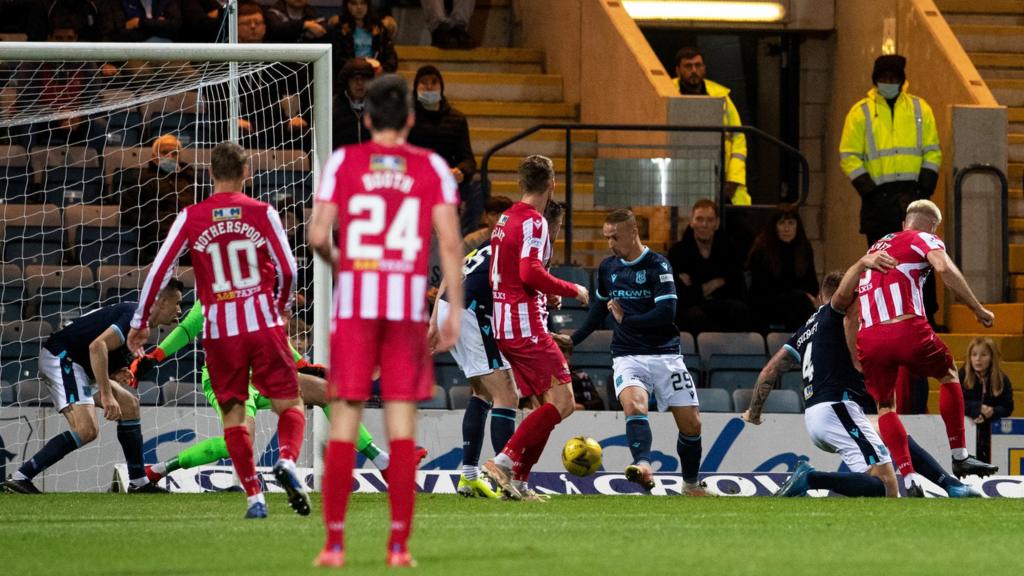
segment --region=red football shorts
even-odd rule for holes
[[[867,390],[877,402],[891,404],[900,368],[904,368],[911,374],[941,379],[955,366],[953,357],[946,345],[936,336],[927,321],[920,316],[892,324],[877,324],[858,333],[857,350],[858,358],[862,364]]]
[[[329,394],[332,399],[367,401],[372,395],[372,377],[375,367],[380,366],[381,399],[385,401],[422,401],[432,398],[434,385],[433,360],[429,353],[427,338],[427,326],[424,322],[352,319],[335,319],[332,327],[329,378]]]
[[[204,339],[203,344],[212,389],[219,403],[223,405],[227,401],[233,399],[244,403],[249,397],[248,387],[251,373],[251,383],[263,396],[273,399],[287,399],[299,397],[299,391],[295,363],[291,353],[284,327],[279,327],[217,339]]]
[[[536,338],[523,338],[508,340],[496,340],[499,349],[511,366],[516,383],[522,396],[540,396],[552,387],[552,378],[563,384],[571,384],[571,376],[565,358],[550,334],[545,333]]]

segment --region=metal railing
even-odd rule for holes
[[[1008,214],[1008,181],[1004,172],[994,165],[982,163],[975,163],[958,170],[955,175],[953,192],[954,196],[954,263],[961,268],[963,227],[961,219],[963,202],[962,195],[962,185],[967,176],[978,173],[987,173],[995,175],[1000,181],[1002,256],[1002,271],[1001,284],[1003,301],[1007,303],[1010,299],[1009,266],[1009,237]]]
[[[597,130],[623,132],[688,132],[717,133],[721,136],[720,143],[721,154],[718,200],[719,206],[725,206],[724,197],[725,174],[726,170],[725,143],[726,134],[738,132],[769,142],[790,156],[795,157],[800,165],[801,173],[799,192],[795,206],[800,206],[805,203],[809,192],[809,163],[800,150],[753,126],[728,127],[720,126],[662,125],[648,124],[587,124],[546,123],[536,125],[498,143],[488,149],[482,159],[480,173],[485,203],[490,197],[489,162],[494,155],[501,150],[542,130],[561,130],[565,132],[565,178],[566,210],[564,227],[565,233],[565,246],[564,261],[568,263],[572,262],[573,227],[572,223],[573,205],[573,131],[586,130]]]

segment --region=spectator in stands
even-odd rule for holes
[[[397,71],[398,60],[394,45],[393,37],[380,18],[370,7],[367,0],[344,0],[340,16],[336,20],[332,19],[335,34],[333,59],[337,62],[345,62],[352,58],[364,58],[374,67],[375,73]]]
[[[267,29],[266,37],[268,42],[282,43],[315,42],[323,39],[327,35],[326,18],[320,16],[316,8],[310,5],[309,0],[278,0],[277,3],[265,10]]]
[[[445,0],[421,0],[424,18],[428,29],[431,33],[432,45],[443,49],[470,49],[474,47],[473,39],[467,30],[475,8],[475,0],[454,0],[452,11],[446,15],[445,6]]]
[[[98,6],[102,38],[109,41],[136,42],[172,42],[177,40],[182,21],[181,0],[105,0]]]
[[[374,77],[374,67],[364,58],[355,58],[346,62],[341,71],[335,91],[333,117],[333,145],[337,147],[353,144],[361,143],[369,139],[369,131],[363,123],[363,116],[365,109],[364,99],[369,81]]]
[[[237,20],[238,32],[238,43],[263,43],[267,30],[265,17],[263,9],[260,5],[255,2],[249,1],[239,2]]]
[[[793,332],[804,323],[816,308],[818,285],[813,249],[807,237],[798,211],[791,207],[784,207],[777,210],[764,229],[755,240],[748,256],[747,265],[751,278],[749,301],[752,311],[757,317],[759,329],[766,332],[775,331]]]
[[[676,77],[675,82],[680,94],[693,96],[704,95],[723,99],[723,122],[725,126],[742,126],[742,121],[737,109],[729,95],[730,89],[705,78],[706,69],[702,54],[697,47],[688,46],[680,49],[676,55]],[[745,135],[741,133],[727,134],[725,141],[726,173],[725,196],[734,205],[751,205],[751,199],[746,187],[746,163],[747,147]]]
[[[45,40],[56,41],[52,38],[54,29],[72,29],[76,37],[75,41],[96,41],[100,39],[100,23],[97,2],[103,0],[42,0],[32,3],[27,19],[25,31],[29,41],[41,41]]]
[[[467,254],[478,247],[486,241],[490,239],[491,233],[496,225],[502,213],[508,209],[514,204],[513,200],[505,196],[493,196],[488,201],[485,207],[481,223],[482,225],[479,229],[466,235],[463,240],[463,253]]]
[[[1015,408],[1011,381],[1001,369],[1001,357],[999,349],[990,337],[974,337],[969,344],[967,352],[968,361],[959,371],[960,380],[964,389],[965,407],[965,415],[978,424],[983,424],[989,421],[1010,416]]]
[[[681,329],[695,334],[706,331],[742,331],[750,329],[749,310],[744,301],[745,284],[743,275],[742,258],[735,250],[728,237],[719,231],[720,217],[718,205],[713,200],[704,199],[696,201],[692,209],[690,222],[681,240],[670,248],[668,258],[677,276],[677,289],[679,293],[677,324]]]
[[[212,43],[220,41],[226,41],[228,35],[226,28],[226,11],[222,0],[182,0],[182,27],[180,37],[182,41],[189,42]]]
[[[171,134],[165,134],[155,139],[152,145],[151,159],[140,172],[138,181],[140,185],[127,188],[121,192],[121,223],[123,227],[138,230],[140,249],[140,265],[150,264],[155,257],[161,240],[166,237],[180,209],[195,203],[194,183],[195,174],[192,168],[179,162],[181,146],[178,138]]]
[[[408,136],[408,143],[433,150],[446,160],[459,187],[461,204],[459,209],[463,235],[475,230],[483,210],[483,199],[479,182],[472,182],[476,169],[476,163],[470,139],[469,127],[465,115],[450,105],[444,93],[444,82],[440,70],[431,64],[419,68],[414,79],[415,111],[415,123]]]

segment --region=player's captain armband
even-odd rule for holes
[[[945,250],[945,246],[943,241],[936,236],[932,234],[924,232],[919,232],[919,236],[926,244],[930,249],[935,250]]]
[[[660,282],[664,283],[669,282],[673,282],[674,280],[672,274],[663,274],[659,275]]]

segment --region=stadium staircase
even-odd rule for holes
[[[940,335],[960,361],[964,361],[968,343],[973,336],[983,333],[998,341],[1004,362],[1003,368],[1015,386],[1015,416],[1024,416],[1024,298],[1024,159],[1024,0],[936,0],[937,5],[998,102],[1008,107],[1009,120],[1008,149],[1010,264],[1012,303],[990,305],[998,320],[991,329],[981,329],[968,309],[961,305],[954,305],[946,324],[952,333]],[[937,412],[938,400],[937,387],[933,385],[929,406]]]

